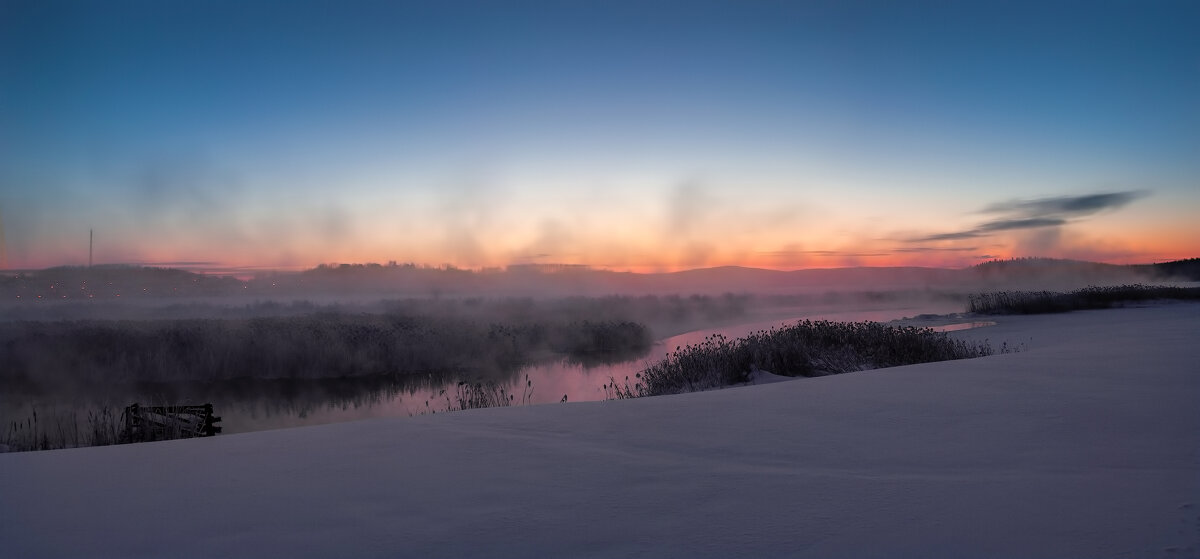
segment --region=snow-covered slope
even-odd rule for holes
[[[378,420],[162,443],[0,455],[0,555],[7,557],[305,557],[733,557],[1200,557],[1200,305],[1178,305],[1001,319],[999,325],[961,334],[1026,345],[1020,353],[658,398],[485,410],[404,419]]]

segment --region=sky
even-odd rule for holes
[[[0,1],[0,266],[15,269],[87,264],[89,231],[95,231],[94,262],[223,267],[306,268],[322,263],[399,262],[477,268],[536,263],[577,264],[617,270],[654,271],[732,265],[785,269],[849,266],[967,266],[991,259],[1032,256],[1137,264],[1200,256],[1200,5],[1195,2],[935,2],[607,1],[512,2]]]

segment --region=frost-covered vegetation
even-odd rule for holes
[[[838,322],[805,320],[789,326],[762,331],[734,340],[719,336],[709,336],[703,343],[679,348],[620,385],[615,381],[604,387],[610,397],[618,399],[693,391],[746,382],[758,368],[786,376],[820,376],[861,370],[990,355],[993,350],[986,344],[971,344],[925,328],[901,327],[872,322]]]
[[[1154,286],[1132,284],[1117,286],[1094,286],[1068,292],[1040,291],[1004,291],[971,295],[968,299],[968,311],[983,314],[1035,314],[1069,312],[1075,310],[1102,309],[1129,303],[1159,300],[1200,300],[1200,287]]]
[[[240,319],[199,319],[116,321],[13,322],[0,325],[0,362],[5,363],[0,380],[8,384],[21,383],[73,382],[86,385],[119,382],[163,382],[219,380],[237,378],[317,378],[431,374],[452,371],[472,372],[511,371],[547,356],[566,356],[577,361],[630,359],[647,351],[652,337],[645,325],[629,321],[609,320],[597,321],[562,319],[546,316],[518,316],[503,322],[483,322],[464,317],[421,315],[392,312],[380,314],[321,313],[301,316]]]
[[[169,310],[182,314],[159,318],[40,320],[0,320],[0,382],[10,389],[103,383],[209,381],[236,379],[299,379],[360,378],[376,375],[445,379],[459,373],[466,379],[497,372],[512,372],[525,365],[559,357],[585,364],[625,361],[646,353],[655,332],[685,331],[699,324],[736,320],[746,313],[747,297],[731,296],[663,296],[540,299],[526,298],[421,298],[378,301],[371,303],[260,302],[240,308],[209,305]]]

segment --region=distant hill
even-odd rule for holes
[[[1177,279],[1200,281],[1200,259],[1134,266],[1038,258],[989,261],[966,269],[907,267],[867,267],[785,271],[729,266],[664,273],[635,273],[593,269],[581,266],[514,266],[474,271],[448,267],[432,267],[407,264],[358,264],[324,265],[306,271],[261,273],[247,280],[174,269],[129,266],[63,267],[35,271],[9,272],[0,278],[0,302],[49,301],[174,299],[181,302],[215,297],[281,301],[362,299],[366,298],[510,296],[535,297],[749,293],[774,295],[933,290],[959,293],[1007,289],[1069,290],[1092,285],[1106,285]]]

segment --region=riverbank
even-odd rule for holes
[[[94,556],[300,557],[749,556],[1194,557],[1200,555],[1200,416],[1194,410],[1200,394],[1199,304],[1170,305],[996,319],[997,325],[956,333],[967,339],[1023,345],[1018,353],[656,398],[479,410],[414,418],[386,419],[158,443],[0,455],[0,547],[13,557]]]

